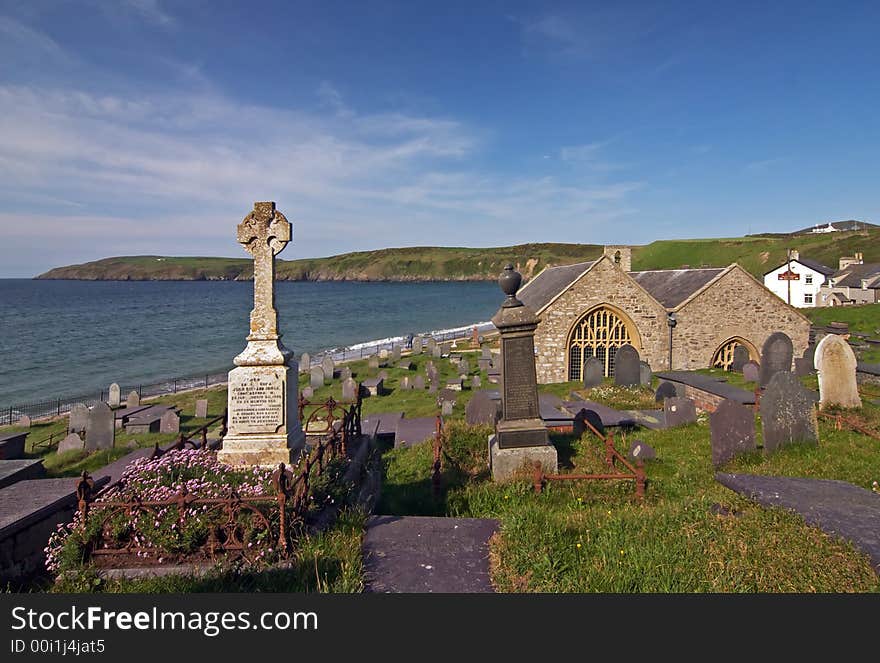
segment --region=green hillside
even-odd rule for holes
[[[431,280],[495,280],[506,263],[513,263],[528,279],[546,266],[594,259],[602,254],[602,246],[585,244],[536,243],[507,247],[480,248],[438,247],[408,247],[349,253],[330,257],[277,262],[278,280],[307,280],[408,281]],[[721,267],[737,262],[757,277],[785,261],[788,248],[799,250],[802,256],[836,268],[840,256],[862,251],[865,262],[880,262],[880,227],[861,231],[803,235],[767,235],[720,239],[664,240],[633,248],[633,270],[708,266]],[[79,265],[55,268],[36,278],[47,279],[112,280],[249,280],[252,276],[252,262],[246,257],[234,258],[135,256],[109,258]]]

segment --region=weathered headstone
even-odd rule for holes
[[[627,454],[629,458],[635,461],[638,460],[656,460],[656,451],[648,444],[640,440],[633,440],[630,446]]]
[[[442,349],[439,345],[435,345],[431,352],[432,357],[437,358],[441,358],[442,356]]]
[[[234,360],[235,367],[228,375],[227,432],[217,457],[220,462],[235,466],[278,467],[279,463],[292,464],[297,460],[306,440],[297,412],[299,392],[296,362],[282,343],[275,306],[275,258],[292,241],[292,226],[272,201],[254,202],[254,208],[237,227],[237,240],[253,258],[254,307],[251,311],[247,346]]]
[[[804,377],[813,373],[814,371],[813,365],[810,360],[802,357],[797,359],[797,356],[794,360],[794,372],[797,377]]]
[[[27,415],[23,415],[17,422],[17,426],[25,428],[30,428],[32,424],[31,418]]]
[[[494,426],[500,416],[500,400],[492,398],[488,391],[476,391],[467,404],[465,413],[467,424],[472,426],[479,425],[487,425]]]
[[[357,384],[355,380],[350,377],[342,382],[342,401],[352,402],[356,401],[357,395]]]
[[[324,368],[320,365],[317,365],[310,370],[310,386],[314,389],[319,389],[324,386],[325,378]]]
[[[739,344],[734,347],[732,362],[730,366],[730,370],[738,373],[742,372],[744,366],[750,359],[750,355],[748,349],[743,345]]]
[[[453,412],[454,402],[445,400],[441,401],[441,415],[446,416],[452,415]]]
[[[448,400],[454,402],[456,402],[460,395],[459,393],[454,390],[448,389],[442,389],[438,396],[438,401]]]
[[[409,359],[404,359],[397,363],[397,368],[401,370],[410,371],[415,368],[415,364]]]
[[[344,366],[340,371],[340,379],[343,381],[352,378],[352,372],[350,367]]]
[[[116,383],[112,383],[108,390],[108,403],[111,408],[115,408],[119,407],[121,403],[121,399],[120,386]]]
[[[482,385],[481,384],[481,379],[480,375],[475,375],[472,377],[471,384],[471,388],[474,389],[480,389]]]
[[[129,394],[127,398],[126,405],[127,408],[132,408],[140,406],[140,396],[137,390],[132,390]]]
[[[311,358],[309,353],[302,353],[299,368],[299,372],[309,372],[311,368]]]
[[[615,356],[614,377],[615,385],[630,387],[640,385],[640,361],[638,353],[633,346],[627,344],[620,347],[617,351]]]
[[[816,349],[814,358],[815,366],[819,373],[818,377],[820,396],[820,408],[825,408],[829,406],[838,406],[844,408],[856,408],[862,406],[858,388],[856,372],[857,362],[855,354],[847,341],[841,336],[833,334],[827,334],[819,343]]]
[[[802,386],[798,378],[790,372],[779,371],[774,375],[761,398],[760,409],[765,453],[772,453],[779,447],[794,443],[818,444],[818,429],[814,395]]]
[[[89,410],[87,406],[81,403],[77,403],[71,406],[69,417],[68,433],[73,433],[82,434],[86,428],[89,414]]]
[[[591,388],[602,384],[604,377],[604,363],[596,357],[590,357],[586,359],[583,368],[583,383],[585,388]]]
[[[788,372],[792,371],[793,345],[791,340],[784,332],[775,332],[768,337],[762,348],[760,374],[760,383],[762,387],[766,386],[777,372]]]
[[[325,378],[331,380],[333,379],[335,370],[335,363],[330,355],[325,355],[321,363]]]
[[[392,349],[391,356],[392,362],[396,363],[400,361],[401,357],[401,349],[399,345],[394,345]]]
[[[383,380],[387,380],[389,377],[388,371],[383,369],[384,370],[379,371],[378,376],[379,378]]]
[[[426,353],[433,355],[434,351],[437,347],[437,342],[433,337],[429,337],[426,342]]]
[[[304,399],[309,399],[313,397],[314,395],[314,391],[312,387],[311,386],[307,386],[302,389],[302,395]]]
[[[84,450],[84,443],[81,437],[75,433],[69,433],[64,439],[59,442],[57,449],[57,454],[62,454],[69,451],[76,450]]]
[[[696,408],[693,399],[677,397],[665,399],[664,408],[666,426],[670,428],[693,423],[697,420]]]
[[[368,368],[372,371],[377,371],[379,367],[379,358],[375,355],[371,355],[368,359]]]
[[[198,399],[195,403],[195,418],[207,418],[208,414],[208,399]]]
[[[428,387],[429,393],[436,393],[439,388],[439,377],[436,373],[430,378],[430,383]]]
[[[491,367],[491,360],[487,358],[479,358],[477,361],[478,367],[481,372],[488,371]]]
[[[413,355],[421,355],[423,350],[423,340],[421,336],[417,336],[413,338],[412,344],[411,351]]]
[[[674,384],[664,380],[658,387],[655,393],[655,401],[662,404],[666,398],[673,398],[678,395]]]
[[[459,374],[463,376],[468,375],[470,371],[470,367],[469,363],[467,359],[460,359],[458,366],[458,370]]]
[[[422,391],[425,389],[425,378],[421,375],[417,375],[413,381],[413,387],[415,390]]]
[[[589,430],[591,435],[594,434],[592,429],[595,429],[599,434],[604,436],[605,432],[605,428],[601,418],[596,411],[582,407],[575,416],[573,424],[573,433],[579,437]]]
[[[159,433],[178,433],[180,430],[180,420],[179,416],[175,410],[171,409],[163,414],[160,420],[160,424]]]
[[[640,386],[650,386],[653,376],[652,370],[649,364],[645,361],[640,361],[639,368],[640,366]]]
[[[483,346],[481,349],[481,354],[480,358],[484,359],[491,360],[492,356],[491,348],[487,346]]]
[[[386,360],[387,360],[389,356],[389,352],[387,348],[381,348],[379,352],[379,359]]]
[[[758,363],[753,361],[748,361],[743,366],[742,372],[744,381],[747,382],[758,382],[760,374],[760,367]]]
[[[726,463],[739,454],[755,451],[755,415],[753,409],[726,398],[710,415],[710,430],[712,462],[714,467],[718,467]]]
[[[402,390],[410,390],[411,388],[410,378],[408,376],[404,376],[400,381],[399,383],[401,391]]]
[[[89,412],[86,428],[85,449],[89,452],[104,449],[111,449],[114,445],[116,428],[114,414],[108,403],[98,402]]]

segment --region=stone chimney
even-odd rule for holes
[[[856,264],[863,264],[863,255],[861,252],[857,252],[852,256],[841,256],[839,260],[839,270],[843,270],[851,265]]]
[[[631,262],[631,248],[627,246],[605,246],[603,253],[611,259],[613,263],[620,267],[623,271],[627,272],[632,271]]]

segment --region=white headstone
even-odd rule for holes
[[[108,390],[108,403],[111,408],[115,408],[119,407],[121,403],[121,399],[120,386],[116,383],[112,383]]]

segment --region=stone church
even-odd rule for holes
[[[796,356],[800,356],[809,344],[810,321],[793,307],[784,302],[738,264],[717,268],[632,271],[630,247],[606,247],[603,256],[596,261],[546,268],[520,289],[517,296],[541,318],[535,336],[537,381],[547,383],[581,380],[584,361],[593,355],[604,362],[606,376],[612,376],[617,349],[625,344],[633,345],[654,370],[691,370],[710,367],[729,368],[736,345],[745,345],[752,359],[760,361],[760,350],[768,335],[780,330],[792,339]]]

